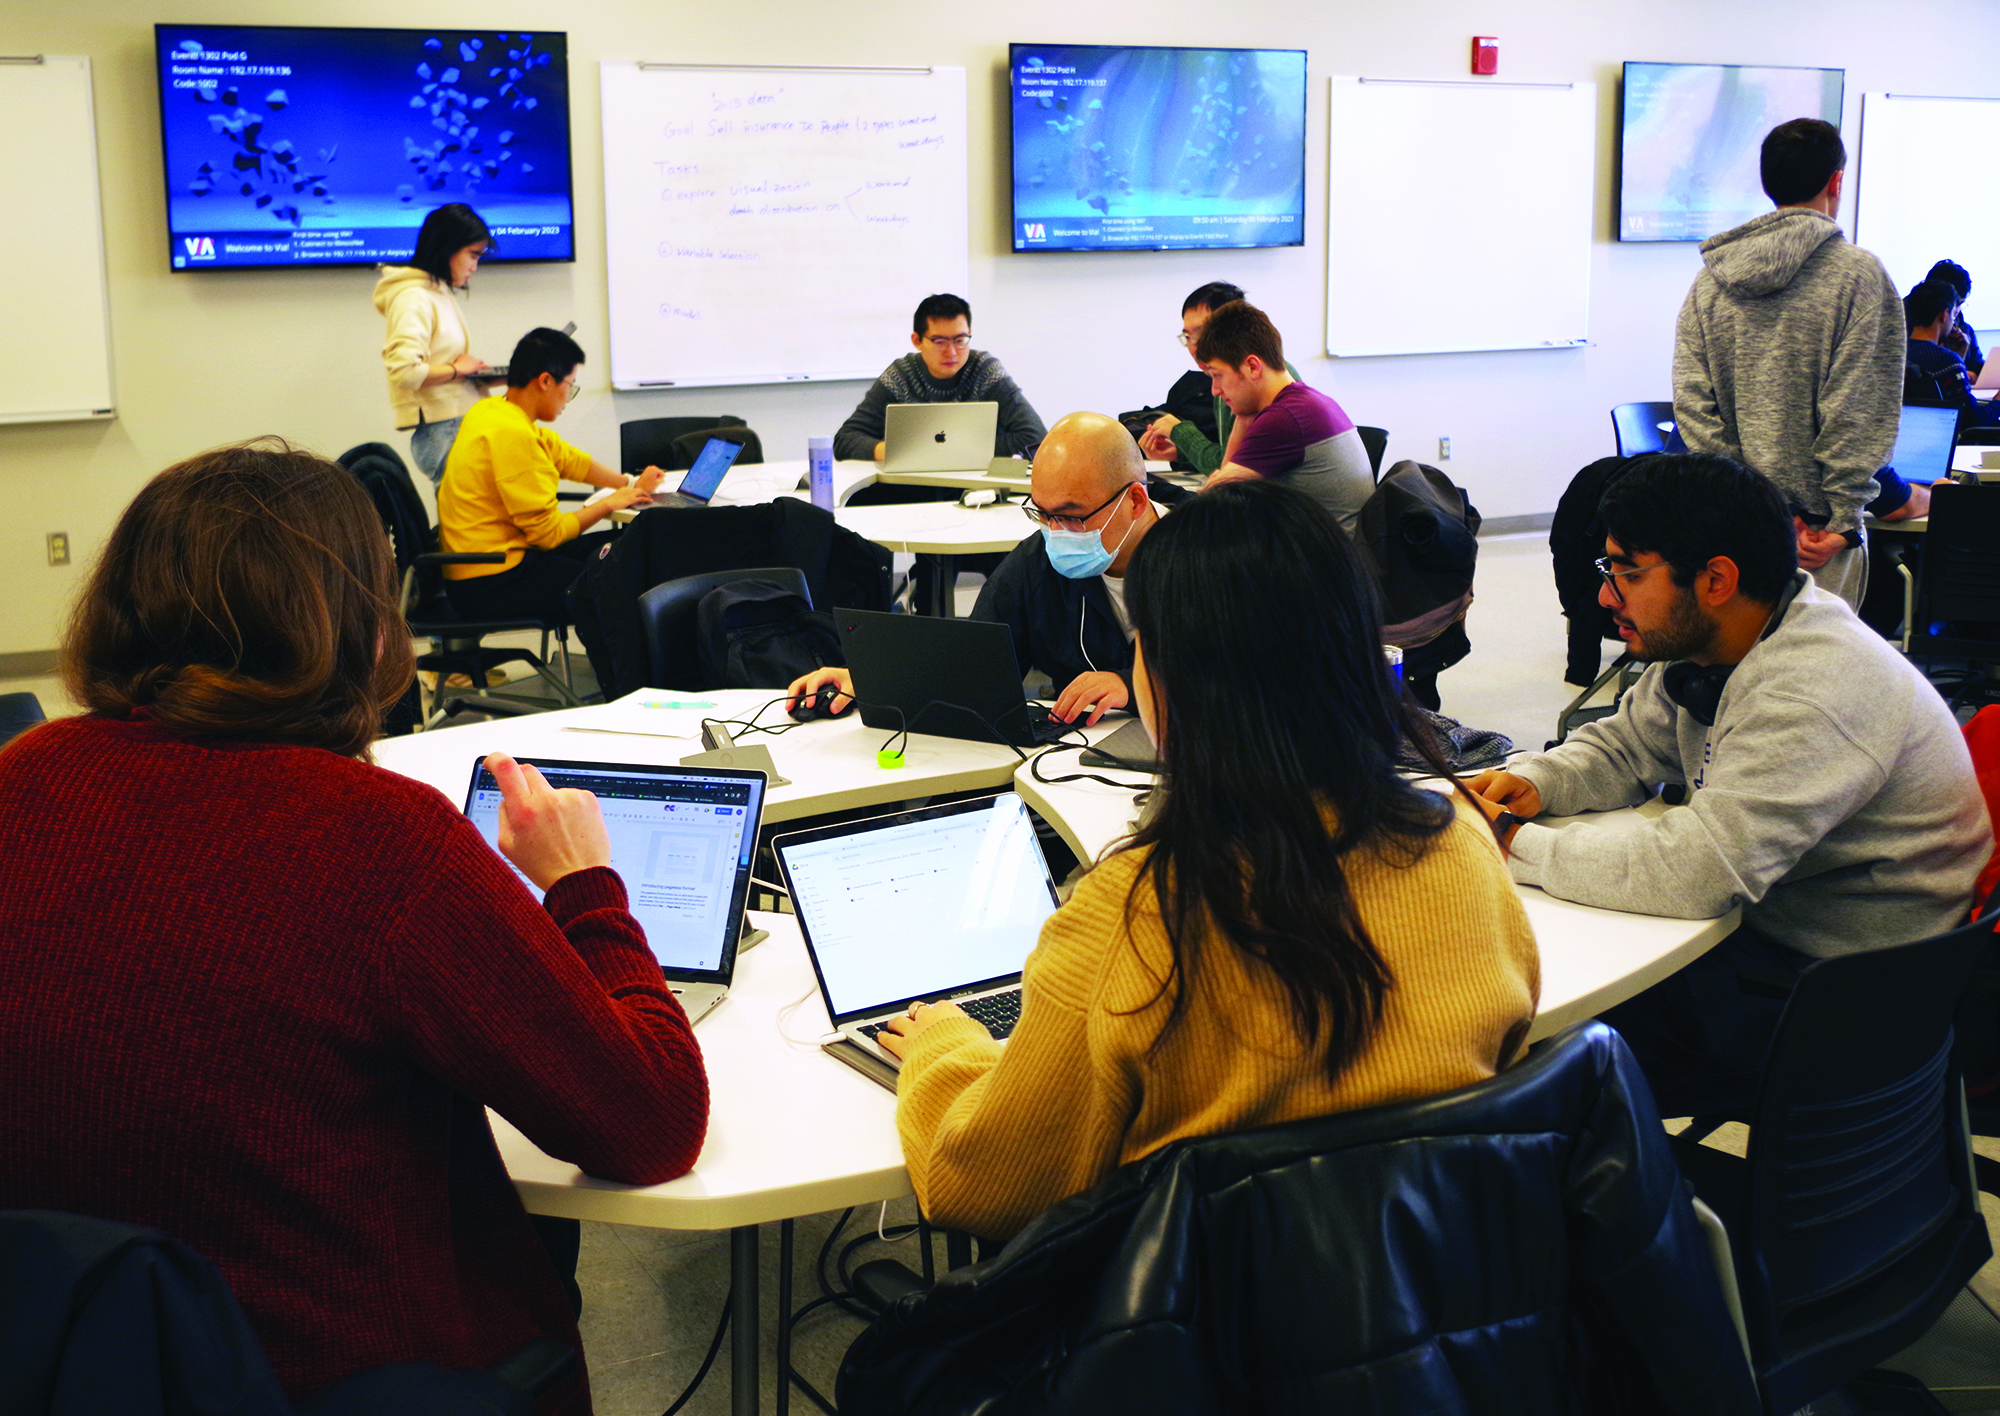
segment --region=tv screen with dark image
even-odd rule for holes
[[[1074,251],[1238,248],[1303,245],[1306,51],[1016,44],[1010,47],[1014,251]]]
[[[550,31],[329,28],[160,24],[156,32],[171,267],[178,270],[368,264],[408,260],[424,217],[438,206],[462,201],[478,212],[494,235],[491,261],[566,261],[574,259],[566,34]]]
[[[1617,231],[1621,241],[1699,241],[1729,229],[1773,209],[1761,186],[1759,165],[1763,138],[1781,123],[1806,116],[1840,125],[1845,71],[1836,69],[1628,62],[1624,66]]]

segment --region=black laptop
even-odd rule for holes
[[[836,623],[846,664],[852,676],[862,721],[869,727],[1031,747],[1056,741],[1076,727],[1050,718],[1046,707],[1026,701],[1008,626],[991,622],[835,609]]]

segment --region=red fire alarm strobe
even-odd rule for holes
[[[1478,75],[1492,75],[1497,73],[1498,63],[1498,37],[1486,36],[1479,36],[1472,39],[1471,72]]]

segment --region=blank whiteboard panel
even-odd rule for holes
[[[0,422],[61,421],[111,416],[113,403],[107,295],[89,59],[75,56],[46,56],[40,62],[0,64],[0,182],[0,302],[8,327],[19,334],[0,348]]]
[[[1968,268],[1974,286],[1962,314],[1976,329],[2000,324],[2000,188],[1981,174],[1991,135],[2000,123],[2000,99],[1937,98],[1868,93],[1864,97],[1855,241],[1882,261],[1900,292],[1907,293],[1938,259],[1952,259]]]
[[[1596,127],[1594,85],[1495,85],[1472,81],[1425,82],[1333,77],[1330,102],[1326,346],[1332,356],[1576,347],[1587,341]]]
[[[909,318],[922,297],[937,292],[964,293],[969,268],[964,70],[903,71],[680,69],[608,62],[601,65],[607,252],[613,387],[768,383],[807,379],[871,378],[908,347]]]

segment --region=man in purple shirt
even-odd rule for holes
[[[1243,301],[1231,301],[1214,310],[1195,343],[1195,360],[1210,377],[1215,395],[1225,401],[1236,418],[1221,464],[1206,484],[1255,477],[1284,481],[1326,505],[1351,536],[1361,507],[1375,489],[1369,459],[1353,421],[1331,398],[1294,379],[1286,370],[1281,338],[1266,314]]]

